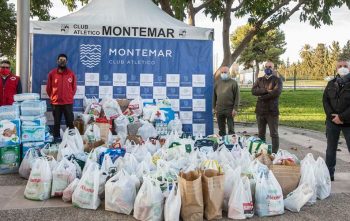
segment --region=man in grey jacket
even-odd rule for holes
[[[219,135],[222,136],[226,135],[226,121],[228,128],[228,134],[235,134],[234,127],[234,118],[237,114],[238,107],[239,103],[239,88],[237,82],[229,76],[229,68],[226,66],[220,68],[220,75],[215,81],[214,87],[213,106],[214,110],[216,113],[218,123],[219,131]]]
[[[255,110],[258,127],[259,138],[265,141],[266,139],[266,125],[269,125],[270,134],[272,141],[272,152],[277,153],[279,146],[278,123],[279,125],[279,97],[282,91],[282,82],[280,78],[275,75],[274,71],[274,64],[271,62],[266,62],[264,71],[265,75],[257,79],[253,86],[252,90],[252,94],[258,97]]]

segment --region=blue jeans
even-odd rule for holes
[[[334,177],[335,168],[336,162],[336,155],[338,144],[340,133],[342,131],[345,138],[346,142],[349,152],[350,152],[350,127],[339,126],[339,125],[333,123],[329,120],[327,120],[326,123],[326,132],[327,142],[326,159],[326,163],[330,173],[330,177]]]

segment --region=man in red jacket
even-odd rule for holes
[[[53,134],[55,142],[58,142],[60,139],[60,123],[63,113],[65,118],[67,128],[74,129],[73,121],[74,119],[73,109],[74,97],[77,88],[77,84],[76,77],[73,71],[67,68],[67,56],[64,54],[59,54],[57,60],[58,67],[51,70],[48,76],[47,84],[46,89],[47,93],[50,98],[51,103],[53,111],[54,123],[54,127]]]
[[[22,89],[20,79],[19,77],[11,73],[10,67],[11,63],[7,60],[2,60],[0,66],[0,74],[2,78],[0,82],[1,89],[0,92],[0,106],[7,105],[12,105],[14,101],[14,95],[17,94],[22,93]]]

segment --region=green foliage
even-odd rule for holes
[[[243,64],[246,69],[252,67],[253,62],[260,63],[269,60],[276,64],[281,63],[280,56],[286,51],[285,47],[286,45],[284,32],[277,28],[276,28],[267,32],[259,32],[248,44],[241,54],[238,60],[238,64]],[[243,39],[246,35],[252,28],[250,25],[245,25],[237,28],[231,36],[231,43],[233,51],[237,45],[240,44]]]
[[[15,52],[16,32],[16,15],[14,7],[14,4],[10,4],[9,5],[8,0],[0,0],[0,12],[1,10],[0,17],[0,27],[1,31],[0,40],[0,56],[5,56],[10,57],[14,56]]]
[[[296,91],[284,89],[281,95],[279,103],[280,115],[280,124],[282,125],[300,128],[310,129],[320,131],[325,131],[325,116],[322,103],[323,90],[298,90]],[[256,102],[256,97],[252,95],[250,89],[241,89],[240,96],[241,94],[241,104],[238,116],[235,120],[242,122],[256,122],[256,118],[254,113]]]
[[[349,39],[342,49],[342,51],[339,56],[340,59],[348,61],[350,60],[350,41]]]
[[[339,42],[334,42],[329,46],[322,44],[317,44],[316,49],[307,44],[303,47],[300,53],[301,62],[294,63],[288,67],[286,64],[281,65],[278,67],[279,73],[281,73],[285,78],[290,80],[294,78],[294,72],[297,79],[316,80],[322,80],[328,76],[333,76],[335,72],[337,62],[341,53]],[[343,47],[346,48],[346,45]]]

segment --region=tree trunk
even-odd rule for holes
[[[233,62],[230,55],[231,55],[230,46],[230,35],[231,17],[231,9],[233,2],[233,0],[227,0],[226,2],[226,6],[223,18],[223,30],[222,34],[223,40],[223,47],[224,57],[221,66],[231,66]]]
[[[259,62],[255,60],[255,74],[254,72],[255,78],[254,77],[255,81],[257,80],[259,73]]]
[[[171,8],[170,1],[168,0],[160,0],[159,2],[161,6],[161,9],[171,16],[174,17],[175,17],[175,16]]]
[[[194,8],[192,0],[189,0],[188,3],[187,11],[188,15],[188,24],[192,26],[195,26],[195,17],[196,13]]]

